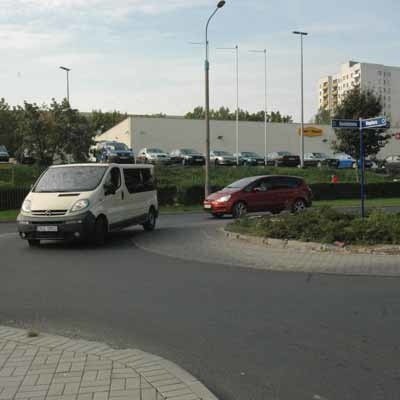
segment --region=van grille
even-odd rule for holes
[[[66,214],[67,212],[67,210],[32,210],[31,213],[35,216],[62,216]]]

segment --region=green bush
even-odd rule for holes
[[[277,216],[266,216],[255,218],[245,218],[237,220],[228,226],[229,231],[271,238],[327,243],[342,242],[348,244],[400,244],[400,214],[388,214],[378,211],[372,211],[364,220],[353,214],[344,214],[327,207],[316,209],[297,214],[285,214]]]

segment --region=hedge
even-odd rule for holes
[[[177,204],[186,205],[192,205],[201,204],[204,198],[204,187],[200,185],[195,185],[187,187],[179,187],[171,185],[169,186],[159,186],[158,191],[159,202],[160,206]],[[337,184],[320,183],[318,184],[310,184],[315,200],[357,199],[360,195],[360,188],[359,184],[353,183],[341,183]],[[21,206],[23,200],[29,191],[28,188],[6,188],[0,188],[0,210],[17,209]],[[366,194],[367,198],[387,198],[400,197],[400,183],[394,182],[387,182],[385,183],[374,183],[366,185]],[[212,191],[216,191],[221,188],[213,186]]]

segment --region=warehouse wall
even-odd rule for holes
[[[98,137],[97,140],[117,140],[125,143],[134,149],[136,153],[143,147],[158,147],[169,152],[176,148],[194,148],[204,153],[205,148],[205,121],[180,118],[163,118],[141,117],[132,116]],[[300,137],[298,131],[300,124],[268,123],[268,152],[286,150],[299,155],[300,143]],[[236,121],[211,121],[211,149],[234,152],[236,145]],[[244,151],[254,151],[263,156],[264,150],[264,122],[240,122],[239,148]],[[305,136],[305,152],[318,151],[332,154],[331,146],[335,136],[333,129],[329,126],[312,125],[323,129],[323,136],[310,138]],[[392,139],[382,152],[381,156],[394,153],[400,154],[400,141]]]

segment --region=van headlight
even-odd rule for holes
[[[75,202],[70,211],[73,212],[81,211],[89,206],[89,200],[85,199],[82,199]]]
[[[27,213],[31,212],[31,201],[29,200],[25,200],[22,205],[21,210],[22,208],[22,211]]]

